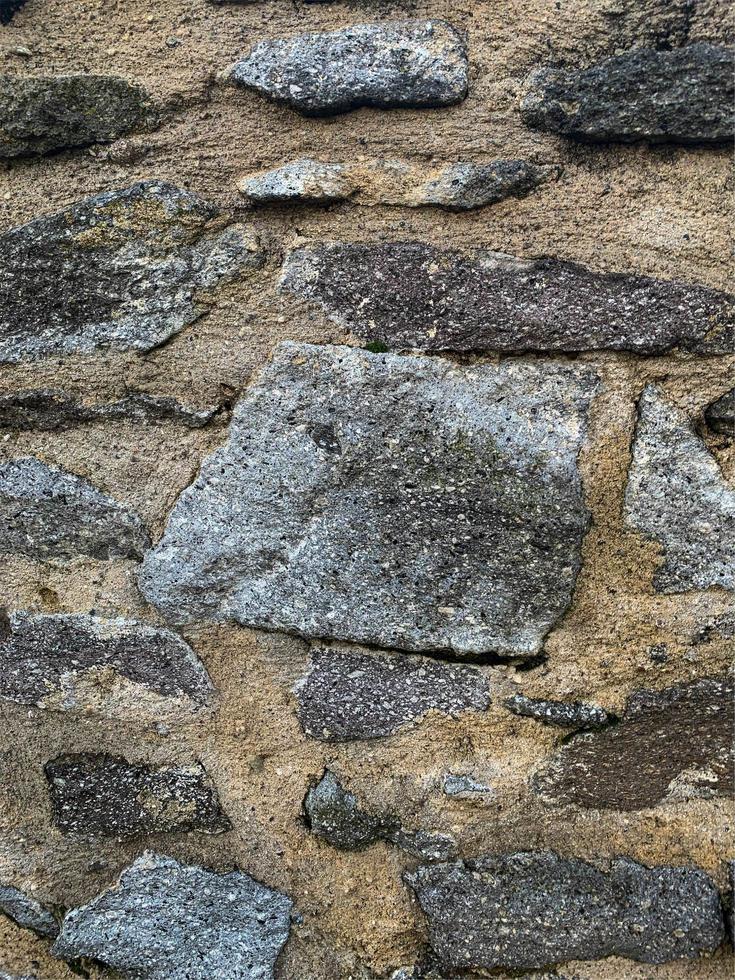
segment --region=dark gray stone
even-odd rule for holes
[[[459,162],[446,168],[438,178],[427,183],[421,193],[422,203],[460,211],[483,207],[509,197],[522,198],[559,171],[552,167],[533,165],[524,160],[500,160],[487,164],[479,164]]]
[[[28,0],[0,0],[0,23],[5,24],[9,23],[16,11],[22,8],[27,1]]]
[[[231,69],[230,77],[236,84],[253,89],[306,115],[327,115],[345,112],[362,106],[431,108],[456,104],[466,98],[468,86],[468,60],[464,41],[455,29],[442,20],[404,20],[354,25],[337,31],[305,34],[286,39],[261,41]]]
[[[494,792],[492,787],[467,774],[445,773],[442,782],[442,790],[447,796],[457,799],[478,800],[482,801],[493,796]]]
[[[11,886],[0,886],[0,911],[21,927],[29,929],[46,938],[54,938],[58,935],[59,929],[56,920],[51,912],[45,908],[35,899],[16,888]]]
[[[639,140],[681,143],[720,143],[730,141],[735,134],[735,93],[733,49],[701,43],[670,51],[636,49],[583,70],[543,68],[529,76],[521,111],[525,123],[532,127],[586,141],[612,141],[633,142]]]
[[[547,802],[559,805],[574,804],[589,808],[631,811],[657,806],[672,794],[675,803],[681,798],[731,796],[735,793],[732,731],[735,727],[734,693],[733,681],[727,677],[713,677],[675,686],[659,691],[641,691],[630,698],[619,723],[601,731],[578,735],[564,745],[533,779],[533,788]]]
[[[597,705],[580,702],[565,702],[530,698],[522,694],[517,694],[504,701],[505,706],[516,715],[533,718],[547,724],[563,727],[591,729],[599,729],[609,724],[611,720],[606,711]]]
[[[733,388],[707,407],[704,414],[707,425],[713,431],[731,438],[735,437],[735,388]]]
[[[272,980],[275,961],[289,934],[292,902],[285,894],[268,887],[239,870],[220,875],[196,866],[181,865],[171,858],[146,853],[123,872],[117,885],[67,915],[52,951],[63,959],[88,957],[101,961],[131,980],[211,980],[218,977],[231,977],[240,980]]]
[[[594,272],[581,265],[554,259],[525,260],[481,250],[463,253],[414,242],[379,244],[330,243],[295,249],[286,259],[280,289],[319,304],[331,319],[366,342],[378,342],[393,350],[420,349],[430,351],[580,351],[602,349],[658,354],[677,346],[700,353],[729,353],[735,346],[735,322],[732,296],[709,288],[633,275]]]
[[[612,861],[608,873],[580,860],[561,858],[551,852],[530,852],[505,855],[490,855],[470,862],[422,866],[406,877],[428,919],[430,946],[445,968],[460,970],[522,969],[537,968],[569,960],[594,960],[615,955],[655,965],[715,951],[724,938],[723,918],[719,895],[710,877],[699,869],[661,866],[649,869],[626,858]]]
[[[649,384],[641,396],[638,408],[639,414],[625,496],[624,514],[627,525],[661,545],[663,564],[655,571],[654,584],[658,592],[677,593],[714,587],[735,590],[735,491],[726,482],[716,460],[696,433],[690,420],[683,412],[665,400],[659,389]]]
[[[325,163],[309,158],[302,158],[290,162],[276,169],[253,175],[242,180],[238,185],[241,193],[250,200],[260,203],[299,201],[308,201],[325,203],[347,199],[355,190],[357,185],[350,179],[349,170],[343,164]]]
[[[576,459],[585,436],[586,412],[599,380],[589,367],[524,361],[463,367],[429,358],[376,355],[351,348],[284,344],[235,410],[228,443],[203,462],[199,477],[178,499],[160,544],[147,553],[138,581],[144,596],[173,621],[232,620],[253,627],[413,651],[444,650],[471,657],[490,652],[524,658],[538,653],[546,633],[568,607],[580,562],[580,544],[588,523]]]
[[[468,666],[444,663],[415,656],[378,654],[326,648],[312,651],[310,672],[297,686],[298,716],[304,732],[311,737],[327,741],[340,741],[388,736],[421,719],[432,710],[455,716],[467,710],[485,711],[491,702],[486,678],[476,669]]]
[[[156,347],[199,318],[208,307],[200,292],[246,269],[258,268],[264,260],[255,240],[242,226],[232,225],[222,230],[207,230],[217,211],[192,193],[158,181],[145,181],[124,189],[90,197],[58,213],[42,217],[0,236],[0,362],[12,362],[64,354],[88,354],[99,348],[146,351]]]
[[[24,555],[35,560],[70,560],[83,556],[101,560],[112,560],[118,558],[139,558],[150,543],[145,527],[136,514],[76,475],[49,465],[34,457],[25,457],[0,464],[0,554]]]

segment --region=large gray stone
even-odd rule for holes
[[[527,80],[527,90],[521,105],[521,112],[526,125],[582,140],[632,142],[638,140],[681,143],[717,143],[730,141],[735,134],[735,90],[733,49],[700,43],[669,51],[636,49],[583,70],[546,68],[535,71]]]
[[[88,354],[99,348],[147,351],[157,346],[200,317],[210,302],[201,293],[245,269],[260,267],[263,257],[252,234],[236,224],[221,230],[208,230],[208,225],[217,215],[216,209],[191,193],[160,181],[147,181],[86,199],[58,213],[42,217],[0,236],[0,362],[13,362],[69,353]]]
[[[468,60],[464,41],[455,29],[442,20],[404,20],[354,25],[337,31],[298,35],[292,38],[262,41],[231,69],[230,77],[236,84],[253,89],[306,115],[326,115],[344,112],[364,106],[387,107],[438,107],[456,104],[466,98],[468,85]]]
[[[705,421],[710,429],[720,434],[735,438],[735,387],[710,404],[705,411]]]
[[[450,970],[530,969],[568,960],[593,960],[615,955],[658,965],[678,958],[694,958],[714,951],[724,939],[723,915],[719,895],[711,879],[699,869],[661,866],[650,869],[625,858],[613,861],[607,873],[580,860],[561,858],[551,852],[531,852],[506,855],[492,855],[463,863],[427,865],[406,876],[428,918],[430,945],[444,967]]]
[[[257,628],[286,631],[308,637],[331,637],[403,650],[450,650],[461,656],[495,653],[518,657],[537,654],[548,631],[568,607],[580,562],[580,545],[588,523],[576,460],[585,436],[586,411],[599,382],[590,368],[533,361],[463,367],[427,358],[376,355],[346,347],[322,347],[281,344],[271,364],[235,410],[228,443],[204,462],[198,479],[178,498],[161,542],[147,554],[138,580],[144,596],[173,621],[232,620]]]
[[[67,915],[52,951],[61,958],[89,957],[106,964],[131,980],[213,980],[220,977],[242,980],[271,980],[277,956],[289,936],[291,901],[285,894],[268,887],[239,870],[220,875],[196,866],[181,865],[171,858],[146,853],[123,872],[117,885]]]
[[[726,483],[716,461],[694,430],[692,423],[684,413],[665,400],[659,389],[649,384],[640,398],[638,419],[625,497],[625,518],[627,525],[661,545],[663,563],[655,574],[654,583],[657,591],[671,593],[714,587],[735,590],[735,490]]]
[[[59,927],[53,914],[35,899],[22,891],[12,886],[0,886],[0,911],[21,927],[29,929],[46,938],[54,938],[58,935]]]
[[[729,353],[735,346],[735,321],[732,296],[714,289],[635,275],[594,272],[581,265],[554,259],[524,260],[482,250],[459,252],[416,242],[368,244],[328,243],[295,249],[287,256],[280,289],[319,304],[331,319],[364,341],[379,343],[396,350],[420,349],[430,351],[580,351],[602,349],[657,354],[678,346],[700,353]]]
[[[35,560],[70,560],[83,556],[101,560],[112,560],[118,558],[139,558],[150,543],[146,530],[138,515],[91,485],[86,480],[59,468],[51,466],[34,457],[23,457],[0,465],[0,554],[24,555]]]

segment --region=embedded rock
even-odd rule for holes
[[[296,687],[299,721],[307,736],[327,741],[340,741],[387,736],[422,718],[432,710],[455,716],[466,710],[485,711],[491,702],[486,678],[477,670],[469,666],[448,664],[414,656],[362,653],[350,650],[317,649],[312,652],[310,672]]]
[[[350,178],[348,168],[341,164],[323,163],[308,157],[290,162],[279,168],[245,178],[238,185],[240,192],[247,198],[255,202],[264,203],[282,201],[302,201],[327,202],[343,200],[349,197],[356,188]]]
[[[505,700],[504,704],[514,714],[539,720],[543,723],[563,727],[593,729],[605,727],[611,720],[606,711],[598,706],[581,702],[565,702],[541,699],[533,699],[521,694],[517,694]]]
[[[88,354],[99,348],[150,351],[199,318],[208,306],[200,292],[246,269],[259,268],[263,258],[253,237],[241,226],[233,225],[222,230],[207,230],[218,212],[194,194],[160,181],[143,181],[123,190],[108,192],[86,199],[58,213],[35,220],[0,236],[0,362],[12,362],[64,354]]]
[[[732,731],[735,726],[734,689],[732,678],[711,677],[657,691],[640,691],[629,699],[620,722],[599,732],[578,735],[561,747],[553,758],[533,780],[533,788],[547,803],[574,804],[589,808],[631,811],[657,806],[671,796],[676,802],[679,798],[731,796],[735,793]]]
[[[150,543],[145,527],[136,514],[76,475],[49,465],[34,457],[26,457],[0,464],[0,554],[23,555],[35,560],[70,560],[83,556],[101,560],[111,560],[119,558],[139,558]]]
[[[481,250],[464,253],[415,242],[369,244],[327,243],[293,250],[286,259],[280,289],[320,305],[331,319],[364,341],[381,343],[395,350],[418,349],[430,351],[580,351],[602,349],[658,354],[677,346],[700,353],[729,353],[735,346],[735,320],[731,295],[709,288],[627,274],[594,272],[579,264],[552,259],[526,260]]]
[[[6,24],[10,22],[16,11],[23,7],[27,0],[0,0],[0,24]]]
[[[239,870],[220,875],[196,866],[181,865],[171,858],[146,853],[122,873],[118,884],[81,907],[68,912],[52,952],[63,959],[89,957],[98,960],[132,980],[211,980],[216,977],[236,977],[240,980],[272,980],[275,961],[289,934],[292,902],[285,894],[269,888]]]
[[[0,886],[0,912],[6,915],[21,927],[29,929],[46,938],[55,938],[59,931],[56,920],[50,911],[45,908],[35,899],[16,888],[11,886]]]
[[[527,91],[521,105],[521,114],[526,124],[535,128],[593,142],[649,140],[653,142],[694,143],[718,143],[730,141],[735,134],[735,91],[733,49],[701,43],[667,51],[636,49],[583,70],[545,68],[533,72],[527,82]]]
[[[454,28],[441,20],[405,20],[370,24],[359,24],[332,32],[303,34],[287,39],[261,41],[230,70],[230,78],[238,85],[253,89],[306,115],[320,116],[345,112],[362,106],[429,108],[456,104],[466,98],[468,85],[468,60],[464,41]]]
[[[491,786],[481,782],[470,775],[466,774],[445,773],[442,782],[442,791],[451,798],[463,800],[483,800],[494,796],[494,791]]]
[[[707,407],[704,414],[705,420],[709,428],[714,432],[731,437],[735,437],[735,388],[733,388]]]
[[[501,160],[486,164],[478,164],[459,162],[446,167],[438,177],[426,183],[419,193],[419,203],[440,206],[454,210],[467,210],[482,207],[510,197],[523,198],[557,171],[553,168],[532,165],[523,160]]]
[[[719,895],[711,879],[701,869],[663,866],[648,868],[624,858],[612,862],[608,873],[580,860],[561,858],[551,852],[529,852],[506,855],[491,855],[468,862],[422,866],[405,878],[414,890],[429,923],[429,945],[444,967],[451,970],[533,969],[569,960],[594,960],[613,955],[658,964],[713,952],[724,939],[723,915]]]
[[[713,587],[735,590],[735,490],[726,483],[717,463],[695,431],[691,422],[685,414],[665,400],[658,388],[649,385],[640,398],[638,419],[625,497],[625,519],[628,526],[657,542],[662,548],[663,563],[655,574],[654,585],[658,592],[676,593]]]
[[[236,408],[227,444],[204,461],[200,474],[175,505],[160,544],[147,553],[138,581],[144,596],[173,621],[231,620],[253,627],[413,651],[450,650],[462,657],[492,652],[522,658],[537,654],[549,629],[568,607],[580,563],[580,544],[588,524],[576,459],[585,436],[586,412],[599,380],[589,367],[523,361],[462,367],[429,358],[374,355],[353,348],[284,343],[279,347],[273,360]],[[413,410],[405,411],[409,391]]]

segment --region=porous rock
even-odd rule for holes
[[[13,362],[62,354],[88,354],[99,348],[147,351],[157,346],[200,317],[208,306],[201,292],[243,271],[261,266],[263,257],[253,236],[238,224],[219,230],[207,230],[218,212],[197,196],[165,182],[149,180],[83,200],[58,213],[35,220],[0,236],[0,362]]]
[[[330,32],[302,34],[291,38],[262,41],[231,69],[230,78],[238,85],[253,89],[306,115],[326,115],[344,112],[364,106],[387,107],[438,107],[456,104],[466,98],[468,83],[468,60],[464,41],[454,28],[441,20],[404,20],[361,24]]]
[[[735,437],[735,387],[707,406],[704,414],[705,420],[709,428],[713,431],[731,438]]]
[[[579,264],[553,259],[526,260],[483,250],[460,252],[417,242],[368,244],[328,243],[294,249],[286,259],[280,289],[320,305],[331,319],[364,341],[379,342],[394,350],[459,351],[510,351],[570,352],[601,349],[658,354],[677,346],[700,353],[728,353],[735,345],[735,321],[732,296],[710,288],[628,274],[595,272]]]
[[[197,866],[181,865],[172,858],[146,853],[123,872],[117,885],[67,914],[52,952],[64,959],[88,957],[101,961],[131,980],[211,980],[216,977],[236,977],[240,980],[271,980],[277,956],[289,936],[291,901],[285,894],[268,887],[239,870],[220,875]]]
[[[55,938],[59,930],[56,920],[51,912],[40,904],[37,900],[18,889],[12,886],[0,886],[0,911],[21,927],[29,929],[46,938]]]
[[[23,457],[0,465],[0,553],[22,555],[37,560],[69,560],[82,556],[103,560],[122,558],[139,558],[150,543],[146,530],[137,514],[94,487],[82,478],[33,457]]]
[[[235,410],[228,443],[205,461],[196,481],[178,499],[160,544],[148,552],[138,580],[144,596],[173,621],[224,620],[316,638],[327,637],[410,651],[448,650],[465,657],[491,652],[512,656],[536,655],[548,630],[568,606],[580,563],[580,544],[589,520],[582,495],[576,457],[585,437],[586,412],[599,380],[588,367],[529,362],[461,367],[427,358],[374,355],[353,348],[287,344],[280,345],[271,364]],[[411,394],[412,412],[406,412],[407,391]]]
[[[735,133],[735,90],[733,49],[698,42],[670,51],[635,49],[583,70],[542,68],[531,74],[521,106],[522,117],[528,126],[586,141],[614,141],[631,142],[639,140],[680,143],[718,143],[730,141]]]
[[[639,400],[639,412],[625,497],[625,519],[628,526],[657,542],[661,547],[663,562],[655,573],[654,584],[657,591],[671,593],[714,587],[735,590],[735,490],[726,483],[717,462],[696,433],[690,420],[684,413],[666,400],[658,388],[649,384]]]
[[[340,741],[388,736],[421,719],[432,710],[455,716],[466,710],[484,711],[490,704],[489,688],[485,677],[473,667],[439,662],[415,656],[383,654],[328,648],[312,650],[310,672],[296,687],[299,720],[305,733],[311,737],[328,741]]]
[[[344,200],[354,192],[355,186],[350,178],[348,168],[342,164],[325,163],[309,158],[303,158],[288,163],[279,168],[252,175],[242,180],[238,186],[241,193],[250,200],[262,203],[282,201],[303,201],[326,202]]]
[[[513,713],[520,716],[533,718],[547,724],[563,727],[593,729],[605,727],[611,720],[606,711],[597,705],[580,702],[568,702],[530,698],[522,694],[516,694],[504,701],[505,706]]]
[[[453,210],[468,210],[485,206],[510,197],[523,198],[557,171],[553,168],[533,165],[524,160],[499,160],[486,164],[459,162],[446,167],[439,176],[427,182],[419,191],[419,203],[444,207]]]
[[[578,859],[562,858],[550,852],[529,852],[506,855],[491,855],[463,863],[424,865],[405,877],[415,892],[428,921],[430,947],[446,969],[533,969],[568,960],[593,960],[615,955],[649,963],[662,963],[681,958],[694,958],[714,951],[724,939],[723,918],[719,895],[711,879],[701,869],[663,866],[648,868],[624,858],[612,862],[608,873]]]

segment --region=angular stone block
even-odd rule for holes
[[[32,897],[12,886],[0,886],[0,912],[6,915],[22,928],[30,929],[45,938],[54,938],[58,935],[59,927],[53,914]]]
[[[520,716],[533,718],[547,724],[563,727],[595,729],[605,727],[611,720],[606,711],[599,706],[580,702],[566,702],[542,699],[533,699],[521,694],[517,694],[505,700],[504,704],[513,713]]]

